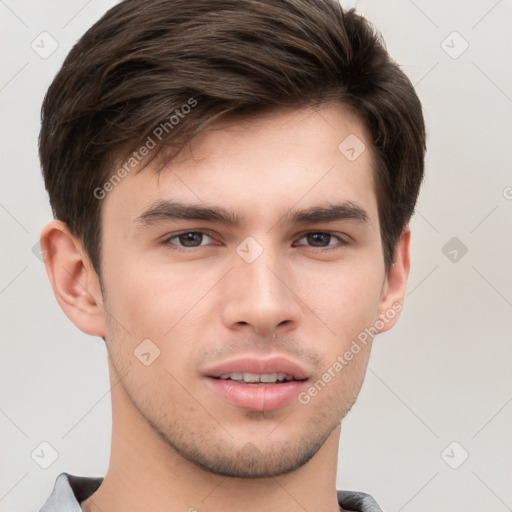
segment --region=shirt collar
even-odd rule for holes
[[[83,512],[80,503],[85,500],[95,492],[103,481],[103,477],[82,477],[73,475],[63,472],[57,478],[52,493],[39,512]],[[371,496],[365,493],[360,492],[342,491],[337,491],[338,504],[345,509],[357,512],[382,512],[382,510]]]

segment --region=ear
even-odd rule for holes
[[[376,321],[376,325],[378,325],[378,332],[384,332],[392,328],[396,323],[400,315],[405,297],[406,286],[410,268],[410,227],[406,226],[396,244],[394,254],[393,263],[385,279],[383,286],[379,311],[380,322]]]
[[[40,243],[43,254],[47,274],[56,298],[65,315],[81,330],[87,334],[101,337],[105,337],[104,324],[103,301],[99,279],[90,262],[81,244],[70,232],[66,225],[62,221],[54,220],[46,225],[40,235]]]

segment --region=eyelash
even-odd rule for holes
[[[192,233],[205,235],[213,239],[213,236],[204,231],[194,230],[189,230],[172,234],[172,235],[164,239],[161,243],[165,246],[172,247],[172,250],[176,250],[180,251],[189,252],[195,249],[206,246],[202,245],[195,247],[186,247],[173,244],[171,241],[183,235]],[[333,233],[328,231],[312,231],[304,234],[300,239],[301,240],[307,236],[313,234],[319,234],[328,235],[337,239],[340,243],[340,245],[321,247],[308,246],[309,248],[318,249],[324,252],[337,249],[351,244],[348,241]],[[305,245],[304,243],[299,245]]]

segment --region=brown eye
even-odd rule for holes
[[[335,238],[335,242],[341,242],[342,246],[345,242],[341,238],[331,233],[325,232],[312,232],[305,235],[300,239],[302,240],[306,239],[308,245],[315,248],[334,247],[336,246],[336,243],[331,243]],[[304,245],[303,243],[299,245]]]
[[[198,231],[189,231],[187,232],[177,233],[166,239],[163,242],[164,245],[175,245],[179,247],[190,248],[194,248],[203,246],[205,244],[201,244],[205,237],[211,239],[211,237],[205,233]],[[175,239],[177,242],[173,242]]]

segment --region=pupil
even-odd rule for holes
[[[190,232],[180,235],[180,241],[186,246],[195,246],[194,243],[196,241],[201,242],[201,233],[193,232]],[[192,242],[192,245],[189,245],[189,242]]]
[[[322,241],[323,237],[323,241],[327,242],[327,246],[329,242],[329,237],[332,236],[328,233],[314,233],[308,235],[308,241],[314,245],[315,245],[316,242],[320,242],[321,245]]]

